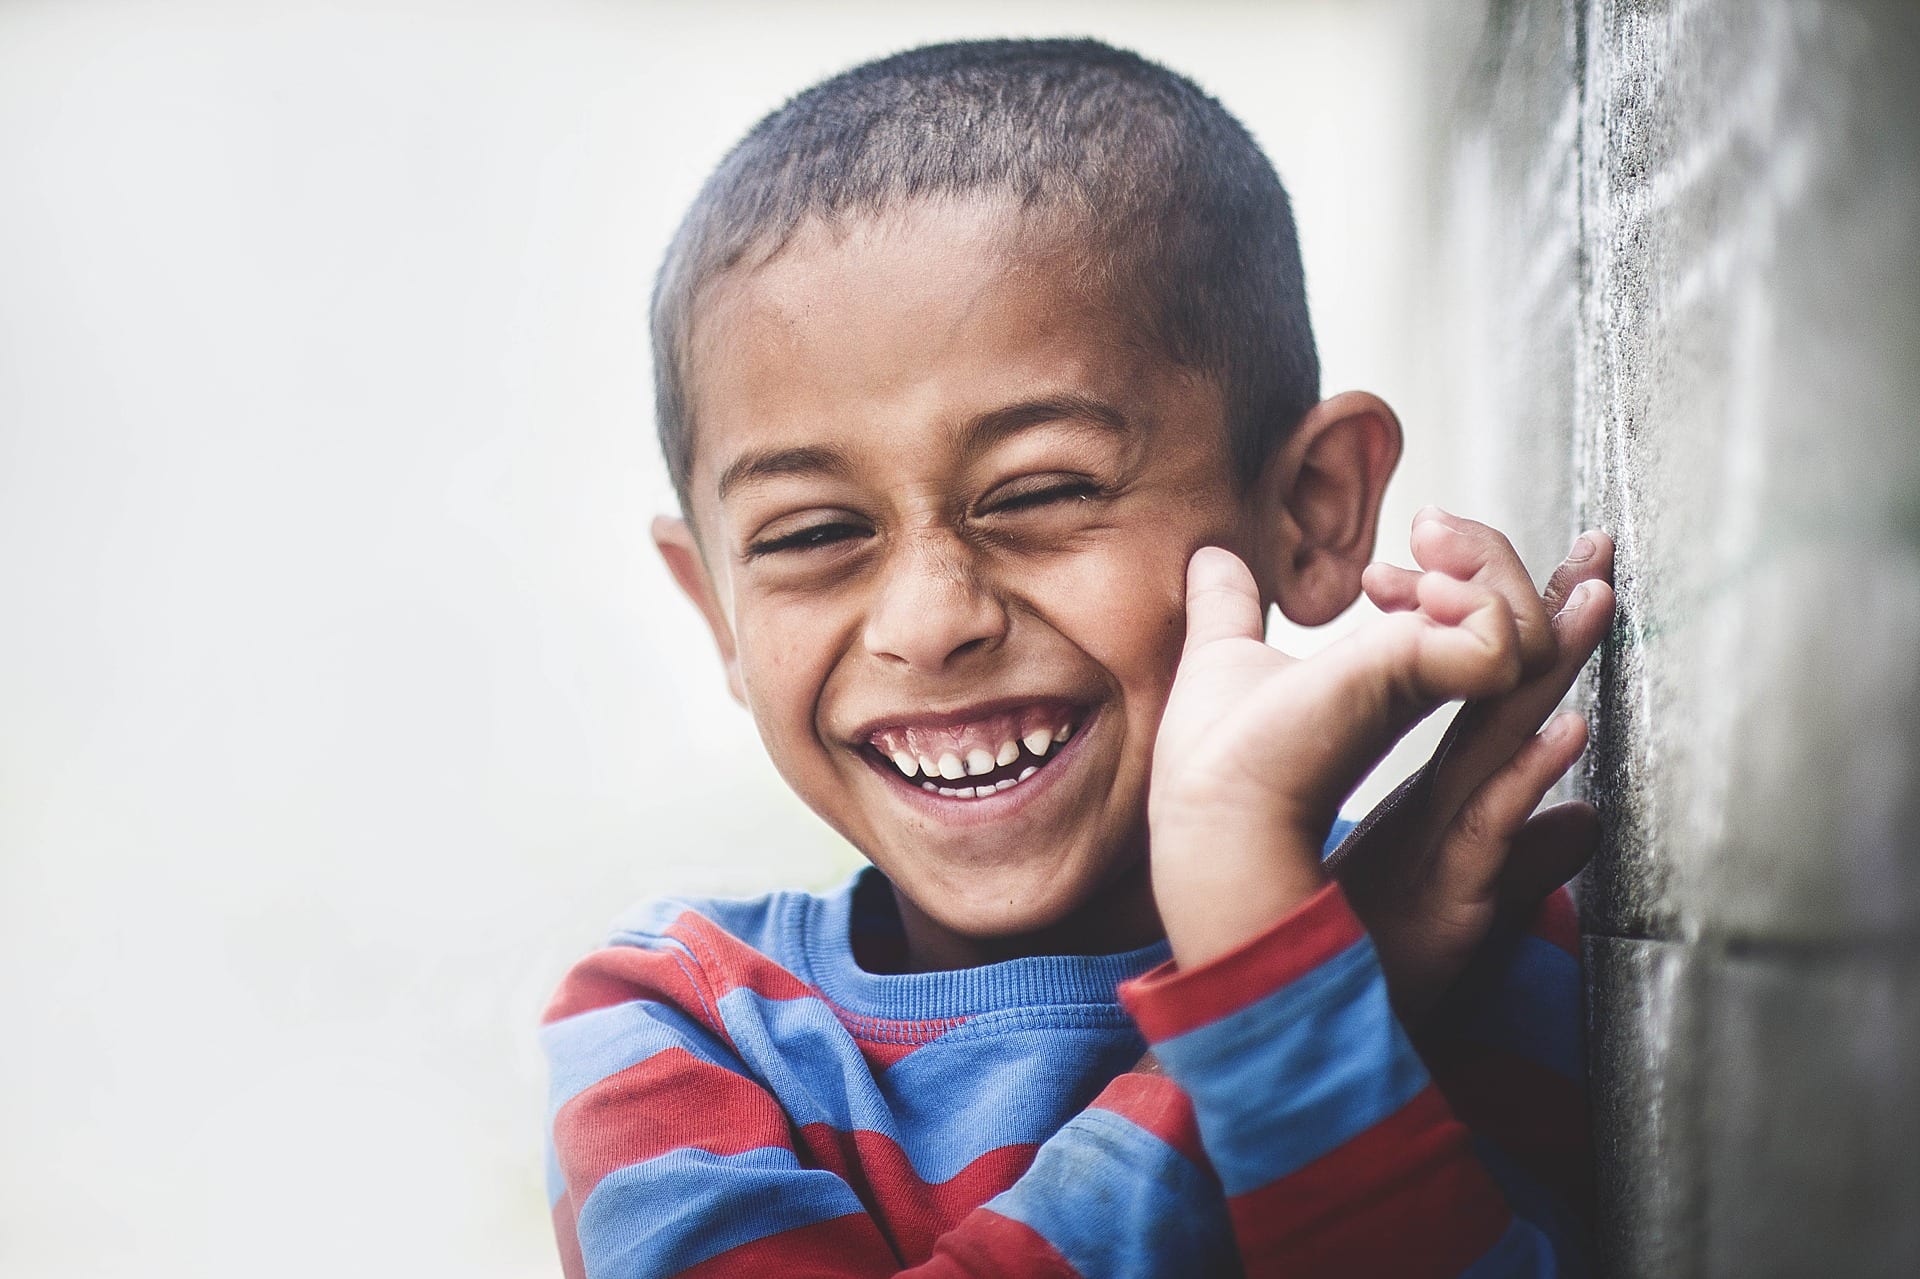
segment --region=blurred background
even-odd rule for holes
[[[0,22],[0,1267],[5,1276],[452,1275],[505,1279],[556,1273],[541,1174],[542,1071],[532,1031],[553,982],[630,900],[668,890],[740,892],[837,882],[858,859],[785,792],[647,539],[648,518],[672,501],[653,438],[646,308],[653,270],[682,209],[731,141],[794,91],[858,61],[932,39],[1009,34],[1097,34],[1190,73],[1252,127],[1293,192],[1328,389],[1372,388],[1400,407],[1410,439],[1381,548],[1404,559],[1401,529],[1427,500],[1492,517],[1422,420],[1439,375],[1420,355],[1440,325],[1413,290],[1429,213],[1422,74],[1451,32],[1396,3],[944,4],[383,3],[5,0]],[[1396,776],[1432,744],[1428,733],[1387,770]]]
[[[1581,889],[1603,1275],[1910,1275],[1920,1250],[1920,196],[1920,11],[1911,0],[1309,0],[963,4],[0,0],[0,1277],[448,1275],[508,1279],[556,1273],[541,1172],[542,1069],[532,1031],[552,984],[626,903],[647,895],[833,885],[858,859],[784,791],[646,534],[671,497],[653,439],[645,311],[654,267],[685,204],[736,136],[795,91],[858,61],[937,38],[1096,34],[1188,72],[1249,124],[1292,189],[1328,390],[1367,387],[1399,407],[1409,440],[1379,550],[1403,558],[1406,520],[1429,500],[1496,523],[1540,571],[1587,525],[1618,540],[1616,627],[1578,691],[1596,742],[1569,788],[1598,802],[1606,833]],[[1439,724],[1415,734],[1350,803],[1359,813],[1432,748]],[[1305,651],[1327,638],[1278,627],[1278,643]]]

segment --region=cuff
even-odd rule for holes
[[[1337,882],[1330,882],[1266,932],[1199,967],[1180,971],[1171,960],[1120,986],[1118,994],[1147,1039],[1155,1045],[1224,1018],[1286,986],[1366,936]]]

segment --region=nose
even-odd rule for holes
[[[926,672],[938,672],[970,654],[992,651],[1004,639],[1008,624],[1007,610],[968,548],[951,536],[929,531],[904,540],[888,554],[866,622],[863,638],[868,651],[884,660]]]

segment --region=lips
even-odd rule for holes
[[[899,781],[948,798],[977,799],[1010,790],[1034,776],[1054,756],[1056,746],[1067,741],[1084,720],[1084,711],[1065,702],[1051,701],[1022,704],[990,712],[884,724],[865,733],[864,745]]]

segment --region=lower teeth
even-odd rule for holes
[[[1013,778],[1004,779],[996,783],[980,785],[976,787],[953,788],[938,786],[934,782],[922,781],[921,788],[930,793],[936,793],[945,797],[970,799],[1004,791],[1028,779],[1038,771],[1038,765],[1029,765]]]

